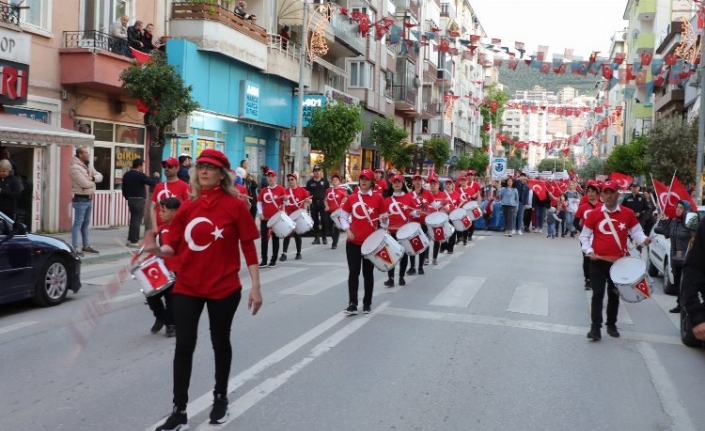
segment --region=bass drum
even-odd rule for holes
[[[379,229],[371,234],[363,243],[361,247],[361,252],[364,257],[372,262],[377,269],[385,272],[394,268],[404,254],[404,248],[390,235],[383,229]]]
[[[610,277],[614,284],[621,299],[630,303],[638,303],[652,296],[652,283],[646,272],[646,263],[639,258],[633,257],[623,257],[614,262],[610,270]]]

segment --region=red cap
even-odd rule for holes
[[[404,180],[403,176],[397,174],[392,177],[391,181],[394,182],[398,181],[403,183],[404,181]]]
[[[458,181],[468,181],[468,180],[467,176],[460,176],[458,179]]]
[[[378,168],[373,172],[377,173],[377,172],[381,173],[385,172],[382,170],[384,169]]]
[[[294,172],[292,173],[290,173],[286,175],[287,178],[292,177],[296,179],[298,182],[299,176],[298,178],[298,173]]]
[[[339,174],[336,173],[331,176],[331,180],[335,178],[338,178],[340,180],[341,178]]]
[[[271,169],[267,172],[266,176],[275,176],[275,177],[277,176],[277,172]]]
[[[360,174],[360,178],[364,177],[370,180],[372,180],[374,179],[374,175],[372,171],[369,169],[363,169]]]
[[[173,157],[168,157],[168,158],[162,161],[161,163],[163,167],[166,166],[176,166],[176,167],[180,166],[180,165],[177,159]]]
[[[593,180],[589,180],[586,184],[586,188],[591,188],[589,187],[595,188],[598,192],[600,189],[600,184]]]
[[[423,179],[422,175],[418,173],[417,173],[412,176],[412,180],[414,180],[418,178],[419,179]]]
[[[428,181],[429,183],[434,182],[439,183],[439,180],[437,176],[433,175],[432,175],[428,177]]]
[[[609,180],[609,181],[604,182],[602,186],[602,191],[604,191],[610,189],[614,191],[618,191],[619,189],[615,181],[613,181]]]
[[[230,163],[227,157],[220,151],[213,149],[204,149],[199,156],[196,161],[196,163],[209,163],[227,170],[230,170]]]
[[[476,170],[468,170],[467,173],[469,175],[474,175],[476,174],[475,171]]]

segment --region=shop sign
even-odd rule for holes
[[[307,128],[308,124],[308,120],[313,110],[313,108],[318,107],[320,108],[325,107],[327,99],[324,95],[307,95],[303,97],[302,110],[302,126]],[[294,105],[298,104],[298,97],[294,97]],[[296,122],[296,116],[293,120],[294,125]],[[294,111],[295,117],[299,112]]]
[[[27,65],[30,63],[31,36],[25,33],[12,31],[11,30],[0,27],[0,59]]]
[[[22,118],[26,118],[46,124],[50,123],[49,122],[49,111],[42,111],[11,107],[5,107],[5,112],[11,114],[16,115]]]
[[[259,85],[247,80],[242,80],[240,88],[240,116],[243,117],[258,120],[259,118],[260,102],[260,89]]]
[[[126,172],[132,169],[132,162],[138,158],[143,158],[144,149],[137,147],[127,147],[115,146],[115,184],[121,184],[122,180],[122,175]]]
[[[0,60],[0,104],[7,105],[21,105],[26,103],[28,93],[29,69],[29,65],[4,60]]]

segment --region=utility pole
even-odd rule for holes
[[[700,98],[699,115],[698,140],[696,164],[696,191],[697,205],[701,205],[703,197],[702,181],[703,167],[703,152],[705,140],[705,69],[704,65],[705,61],[705,27],[701,34],[701,48],[699,70],[700,70],[699,83]]]
[[[303,166],[304,168],[303,157],[304,147],[308,147],[308,145],[304,146],[303,127],[303,108],[304,88],[305,68],[307,56],[307,38],[308,4],[306,0],[303,0],[303,11],[300,53],[299,75],[297,107],[297,120],[295,132],[295,136],[291,141],[291,145],[290,150],[294,151],[294,170],[299,173],[300,178],[303,178]]]

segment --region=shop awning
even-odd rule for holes
[[[33,145],[38,146],[46,146],[52,144],[72,146],[92,146],[94,142],[94,136],[46,124],[29,119],[10,114],[0,114],[0,143],[5,144]]]

